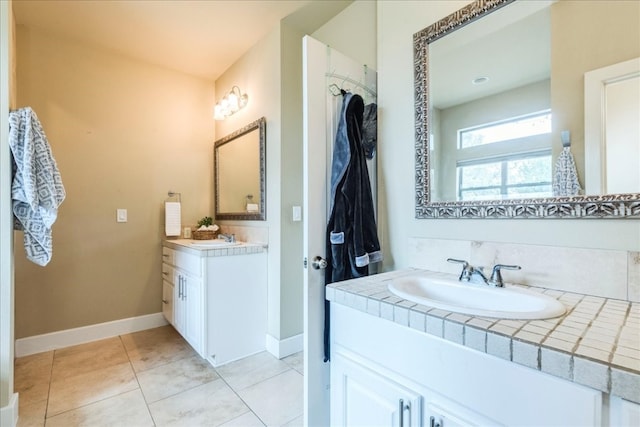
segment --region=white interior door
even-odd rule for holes
[[[326,115],[325,101],[326,97],[325,68],[324,60],[326,49],[325,45],[306,35],[303,40],[303,164],[304,173],[303,220],[304,257],[308,261],[304,276],[304,422],[305,426],[329,426],[329,365],[323,361],[324,295],[324,271],[311,268],[310,263],[315,256],[325,256],[325,229],[327,222],[326,208],[327,202]]]
[[[343,96],[334,96],[329,88],[331,84],[362,96],[366,103],[375,101],[376,72],[306,35],[303,40],[303,130],[304,198],[303,202],[304,256],[307,261],[304,274],[304,417],[306,426],[329,426],[330,405],[329,400],[329,363],[324,362],[323,336],[324,328],[324,305],[325,297],[324,270],[312,268],[313,258],[325,256],[325,239],[328,211],[329,180],[333,142]],[[375,174],[375,169],[371,161],[369,168]]]

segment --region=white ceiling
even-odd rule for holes
[[[280,20],[288,16],[292,23],[311,33],[352,1],[284,0],[249,0],[235,1],[213,0],[128,0],[124,1],[102,0],[13,0],[13,9],[17,24],[41,29],[152,63],[208,79],[215,80],[253,45],[275,28]]]

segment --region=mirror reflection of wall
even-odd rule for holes
[[[260,162],[259,129],[255,129],[218,148],[218,179],[224,184],[220,186],[219,203],[219,211],[224,212],[240,212],[247,211],[247,196],[251,194],[251,199],[260,192]]]
[[[605,67],[585,73],[585,136],[586,188],[587,194],[633,193],[640,188],[640,146],[637,142],[640,138],[640,57]]]
[[[215,142],[214,156],[215,162],[214,184],[215,190],[215,213],[216,219],[245,220],[266,220],[266,119],[263,117]]]
[[[610,1],[579,2],[560,0],[556,2],[536,1],[516,1],[429,44],[430,150],[431,201],[489,200],[551,197],[551,183],[554,163],[562,149],[560,133],[565,130],[571,131],[573,152],[580,179],[584,183],[585,175],[584,74],[590,70],[640,56],[640,2]],[[631,192],[640,192],[640,186],[634,186]],[[634,146],[640,147],[640,141],[635,140]]]

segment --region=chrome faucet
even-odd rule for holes
[[[236,241],[235,234],[227,234],[219,233],[217,238],[221,238],[225,240],[225,242],[231,243],[235,243]]]
[[[513,265],[497,264],[493,267],[491,276],[488,279],[484,274],[483,267],[474,267],[464,260],[450,258],[446,260],[449,262],[462,264],[463,266],[461,273],[459,277],[459,281],[463,281],[475,283],[480,283],[495,287],[505,287],[501,273],[501,269],[518,270],[522,268],[517,265]]]

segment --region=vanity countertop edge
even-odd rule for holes
[[[548,374],[611,394],[636,403],[640,403],[640,303],[529,286],[517,285],[554,297],[564,304],[567,310],[565,314],[555,318],[539,320],[516,320],[481,317],[445,311],[403,299],[388,291],[388,284],[394,279],[405,276],[425,274],[443,274],[420,269],[409,268],[333,283],[325,286],[326,299],[334,303],[343,305],[399,324]]]
[[[177,250],[183,251],[187,253],[201,257],[212,257],[251,254],[265,252],[267,249],[267,245],[260,243],[240,242],[236,245],[232,246],[217,248],[200,248],[191,246],[190,243],[195,241],[189,239],[177,239],[173,240],[162,240],[162,246]]]

